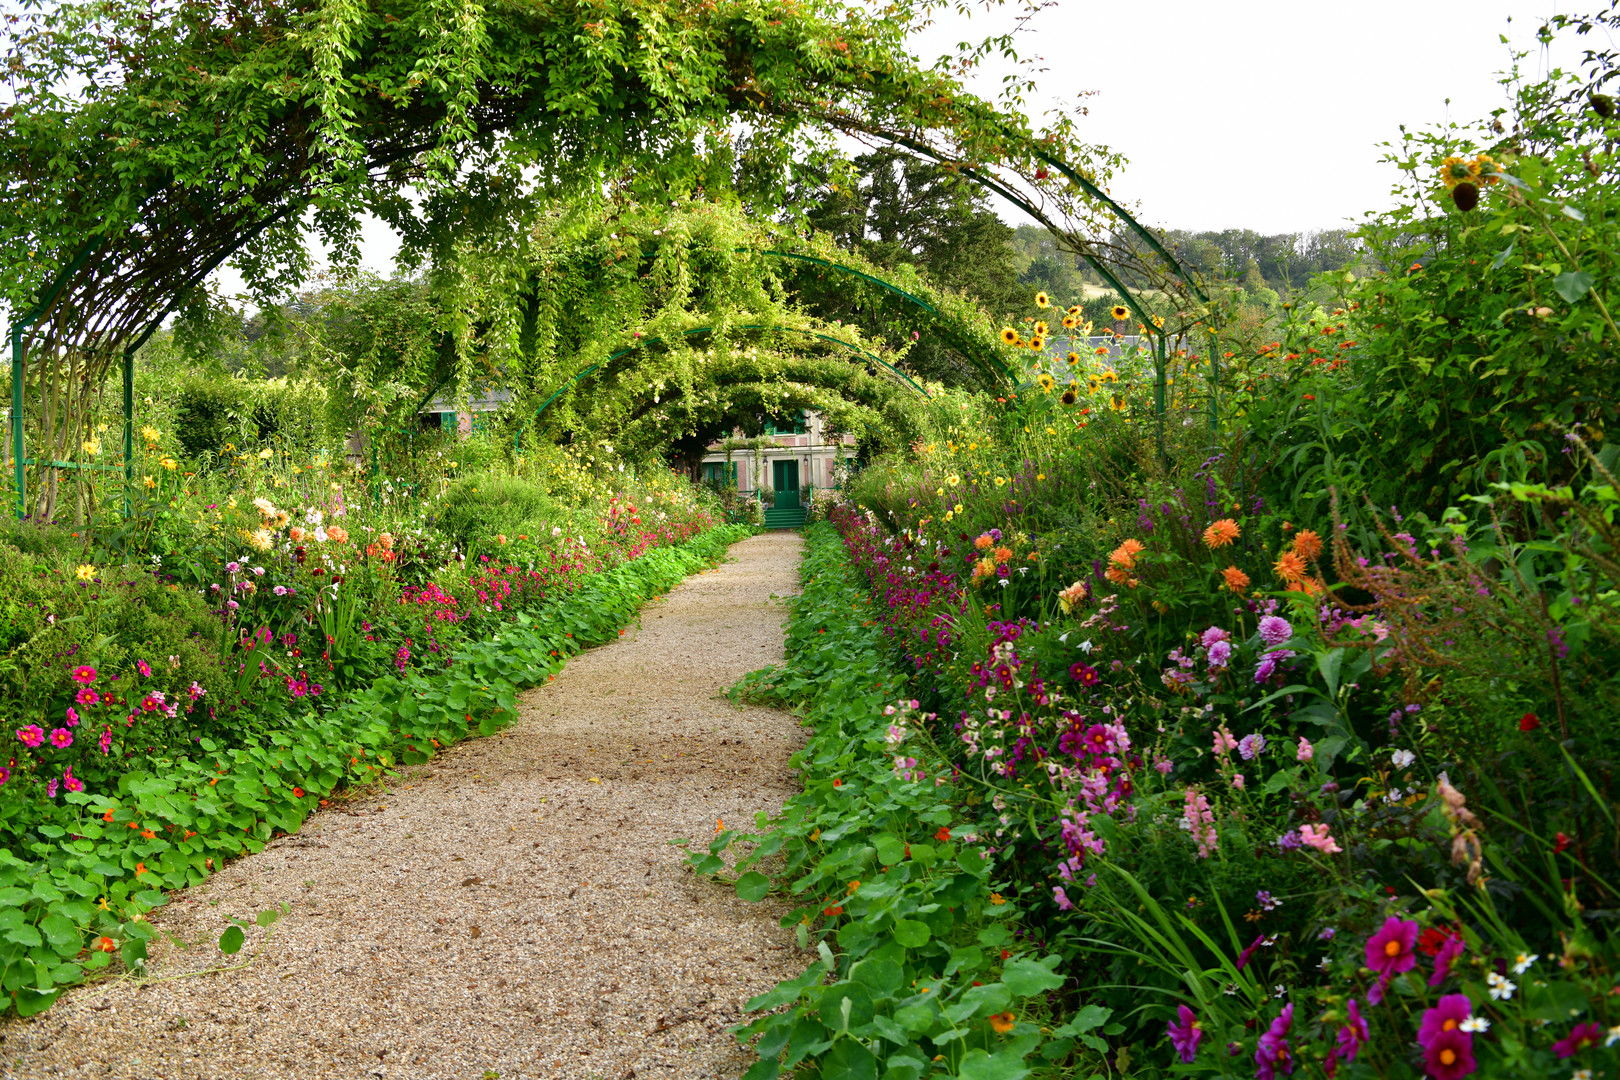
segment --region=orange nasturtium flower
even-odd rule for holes
[[[1319,557],[1323,551],[1323,544],[1320,536],[1313,530],[1306,529],[1299,532],[1293,542],[1293,551],[1305,560],[1313,560]]]
[[[988,1019],[993,1029],[999,1034],[1008,1034],[1015,1025],[1015,1016],[1011,1011],[991,1015]]]
[[[100,952],[111,953],[117,950],[116,942],[111,937],[105,936],[99,936],[93,946],[93,948]]]
[[[1229,518],[1216,521],[1207,527],[1203,534],[1203,541],[1208,548],[1214,549],[1231,544],[1240,536],[1240,528],[1234,520]]]
[[[1232,592],[1239,593],[1250,585],[1249,576],[1242,570],[1234,566],[1230,566],[1222,571],[1223,577],[1226,585]]]

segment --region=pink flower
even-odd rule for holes
[[[1264,643],[1268,646],[1274,648],[1283,644],[1293,636],[1293,631],[1287,620],[1275,615],[1268,615],[1261,618],[1259,625],[1259,635]]]
[[[1434,969],[1428,981],[1430,987],[1439,987],[1450,974],[1452,966],[1465,949],[1465,944],[1461,937],[1453,935],[1447,938],[1435,955],[1434,960]]]
[[[85,786],[82,780],[73,776],[70,766],[64,772],[63,780],[66,790],[70,792],[78,792],[83,791]]]
[[[1338,853],[1343,850],[1331,836],[1328,825],[1317,825],[1307,824],[1299,827],[1299,835],[1302,842],[1321,852],[1329,854]]]
[[[1592,1021],[1574,1026],[1569,1035],[1553,1044],[1553,1050],[1560,1059],[1566,1059],[1589,1048],[1599,1045],[1604,1037],[1604,1031],[1600,1024]]]
[[[1289,1002],[1272,1022],[1266,1034],[1261,1036],[1255,1058],[1257,1067],[1256,1080],[1273,1080],[1278,1069],[1290,1076],[1295,1069],[1287,1038],[1293,1018],[1293,1004]]]
[[[1369,1040],[1369,1029],[1365,1020],[1361,1015],[1357,1001],[1352,997],[1348,1003],[1348,1021],[1337,1034],[1336,1041],[1332,1054],[1347,1061],[1353,1061],[1362,1046]]]
[[[10,779],[11,773],[8,768],[0,767],[0,785],[4,784]]]
[[[1237,741],[1223,724],[1223,725],[1214,732],[1214,752],[1217,756],[1224,757],[1238,746]]]
[[[109,725],[104,731],[98,742],[98,746],[104,755],[109,752],[112,740],[112,730]]]
[[[1064,890],[1061,886],[1053,887],[1053,897],[1060,910],[1065,911],[1071,911],[1074,907],[1072,901],[1068,898]]]
[[[1175,1050],[1184,1064],[1191,1064],[1195,1059],[1199,1043],[1204,1035],[1195,1013],[1185,1005],[1178,1005],[1176,1020],[1169,1023],[1167,1032]]]
[[[69,706],[66,710],[66,721],[69,727],[76,726],[80,720],[79,715],[73,707]]]
[[[51,731],[50,740],[53,746],[60,749],[64,749],[72,745],[73,741],[73,736],[70,730],[66,728],[58,728]]]
[[[1296,750],[1296,759],[1301,762],[1313,760],[1314,755],[1314,747],[1304,736],[1300,736],[1298,746]]]
[[[1239,773],[1233,775],[1231,782],[1233,788],[1244,791],[1246,782],[1243,774]]]
[[[1443,995],[1435,1007],[1424,1011],[1417,1036],[1418,1043],[1426,1049],[1442,1034],[1459,1028],[1471,1015],[1472,1002],[1465,994]]]
[[[1416,963],[1415,946],[1418,934],[1418,924],[1412,920],[1404,920],[1391,915],[1381,928],[1367,942],[1365,948],[1365,965],[1380,977],[1368,995],[1369,1002],[1375,1005],[1380,1003],[1391,978],[1412,969]]]
[[[1208,858],[1217,850],[1218,838],[1212,811],[1204,795],[1190,786],[1185,792],[1184,800],[1184,820],[1198,848],[1199,858]]]
[[[38,747],[44,740],[44,731],[38,725],[29,725],[16,731],[17,739],[29,747]]]
[[[57,794],[59,785],[59,781],[53,777],[46,785],[47,797],[51,799],[55,798]]]
[[[100,699],[97,692],[88,688],[82,688],[78,693],[76,699],[77,703],[81,705],[90,706],[97,704]]]
[[[1426,1074],[1435,1080],[1458,1080],[1474,1072],[1478,1068],[1472,1052],[1472,1035],[1458,1028],[1440,1033],[1424,1050],[1424,1061]]]
[[[144,677],[150,677],[152,673],[152,669],[145,660],[138,660],[136,666],[140,673]]]
[[[76,681],[82,684],[88,685],[96,681],[97,673],[95,668],[87,666],[80,666],[71,672],[71,677]]]

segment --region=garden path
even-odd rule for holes
[[[774,532],[735,544],[730,563],[691,578],[651,605],[619,641],[574,657],[554,681],[523,696],[520,719],[500,735],[468,741],[383,788],[340,802],[310,818],[303,829],[234,864],[153,914],[157,927],[191,946],[153,942],[152,976],[175,976],[219,965],[215,942],[230,916],[245,918],[276,904],[289,904],[262,958],[243,970],[156,983],[91,986],[72,992],[39,1018],[0,1026],[0,1074],[18,1077],[281,1078],[663,1078],[738,1077],[748,1063],[726,1030],[743,1018],[743,1002],[805,967],[773,903],[751,904],[685,871],[674,837],[708,839],[720,818],[741,826],[758,811],[775,811],[796,788],[786,759],[803,739],[789,713],[729,704],[715,695],[741,674],[782,658],[782,610],[770,597],[797,591],[798,535]],[[263,940],[255,929],[243,957]]]

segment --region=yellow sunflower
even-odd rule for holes
[[[1126,402],[1124,398],[1116,394],[1112,396],[1110,404],[1111,409],[1116,412],[1123,411],[1126,407]]]
[[[1475,164],[1462,157],[1449,156],[1442,163],[1441,170],[1442,174],[1441,178],[1447,189],[1453,189],[1461,183],[1477,183],[1478,175]]]
[[[1036,321],[1034,325],[1034,336],[1043,337],[1047,335],[1049,331],[1049,325],[1044,321]]]
[[[1079,354],[1074,351],[1070,351],[1067,355],[1066,359],[1071,366],[1078,364],[1081,358]]]
[[[1041,335],[1037,334],[1030,339],[1027,346],[1032,350],[1038,351],[1044,347],[1044,339]]]
[[[1494,184],[1499,180],[1496,174],[1503,172],[1502,166],[1488,155],[1482,153],[1474,160],[1473,165],[1476,181],[1479,186],[1486,186]]]
[[[999,335],[1002,342],[1010,346],[1017,346],[1020,342],[1020,335],[1017,330],[1011,327],[1003,327]]]
[[[1042,372],[1038,378],[1038,381],[1044,393],[1050,393],[1054,386],[1054,380],[1049,374]]]
[[[1089,320],[1077,328],[1079,336],[1087,336],[1091,334],[1093,329],[1093,322]]]
[[[1043,291],[1038,291],[1035,296],[1035,302],[1037,306],[1044,309],[1050,306],[1050,300],[1048,294]]]
[[[1079,305],[1075,305],[1067,308],[1067,315],[1077,318],[1081,313],[1081,309]]]
[[[1161,316],[1153,316],[1152,320],[1153,324],[1156,328],[1163,328],[1165,319]]]
[[[1128,318],[1130,314],[1129,309],[1123,305],[1116,305],[1112,307],[1110,314],[1115,321],[1122,321]]]
[[[1095,394],[1101,389],[1101,382],[1097,375],[1092,375],[1088,380],[1088,392]]]
[[[1062,325],[1064,329],[1073,329],[1076,325],[1077,321],[1074,316],[1066,316],[1062,320]]]
[[[1110,369],[1103,372],[1101,376],[1103,382],[1112,384],[1117,382],[1118,377],[1115,371]]]

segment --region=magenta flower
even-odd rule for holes
[[[73,736],[71,731],[66,728],[57,728],[52,731],[50,737],[51,744],[58,749],[64,749],[72,745],[73,741]]]
[[[1183,1063],[1190,1064],[1195,1060],[1198,1045],[1204,1035],[1196,1015],[1184,1004],[1177,1007],[1177,1019],[1168,1024],[1168,1035]]]
[[[0,767],[0,785],[4,785],[10,778],[11,774],[10,769],[4,767]]]
[[[1298,831],[1300,840],[1313,848],[1326,854],[1340,853],[1342,849],[1330,834],[1330,828],[1326,825],[1317,825],[1307,824],[1299,827]]]
[[[1436,1006],[1427,1010],[1423,1013],[1417,1037],[1418,1043],[1426,1049],[1442,1034],[1459,1029],[1471,1014],[1472,1003],[1465,994],[1443,995]]]
[[[1455,962],[1465,949],[1465,942],[1459,936],[1449,936],[1434,956],[1434,969],[1428,981],[1429,987],[1438,987],[1448,977]]]
[[[69,727],[76,726],[79,722],[80,718],[74,707],[70,706],[66,710],[66,722]]]
[[[1428,1076],[1437,1080],[1458,1080],[1474,1072],[1477,1067],[1472,1050],[1472,1034],[1457,1028],[1438,1033],[1424,1050],[1425,1069]]]
[[[140,673],[144,677],[150,677],[152,673],[152,669],[145,660],[138,660],[136,666]]]
[[[63,780],[66,790],[70,792],[78,792],[83,791],[85,786],[83,781],[73,775],[70,767],[64,771]]]
[[[59,785],[59,781],[53,777],[46,785],[46,789],[47,797],[51,799],[55,798],[57,794]]]
[[[1336,1056],[1348,1061],[1353,1061],[1361,1048],[1369,1039],[1368,1025],[1362,1016],[1357,1001],[1352,997],[1348,1003],[1348,1021],[1339,1031],[1336,1037],[1336,1045],[1332,1053]]]
[[[1067,896],[1065,891],[1061,886],[1053,887],[1053,898],[1060,910],[1065,911],[1073,910],[1074,906],[1072,902]]]
[[[97,673],[95,668],[87,666],[81,666],[74,669],[71,675],[72,679],[82,684],[88,685],[96,681]]]
[[[18,740],[28,747],[38,747],[44,740],[44,731],[37,725],[29,725],[22,728],[17,729],[16,734]]]
[[[1261,639],[1268,646],[1274,648],[1283,644],[1294,635],[1290,623],[1283,618],[1273,615],[1267,615],[1260,619],[1258,628]]]
[[[99,748],[104,755],[109,752],[112,740],[112,730],[109,725],[104,731],[98,742]]]
[[[1553,1049],[1558,1058],[1565,1059],[1589,1048],[1599,1045],[1605,1035],[1602,1026],[1594,1021],[1575,1025],[1569,1035],[1553,1044]]]
[[[1365,947],[1365,961],[1368,968],[1379,975],[1378,981],[1368,994],[1368,1001],[1375,1005],[1380,1003],[1391,978],[1395,975],[1411,970],[1416,964],[1415,946],[1418,934],[1418,923],[1390,916],[1379,931],[1368,940]]]
[[[88,706],[93,706],[100,700],[99,695],[96,691],[88,688],[82,688],[78,693],[76,700],[78,704]]]
[[[1295,1068],[1287,1038],[1293,1018],[1293,1004],[1289,1003],[1272,1022],[1267,1032],[1261,1036],[1255,1058],[1256,1066],[1256,1080],[1274,1080],[1278,1069],[1290,1076]]]
[[[1235,965],[1237,970],[1243,970],[1251,959],[1255,951],[1265,943],[1265,935],[1258,936],[1245,948],[1241,952]]]

